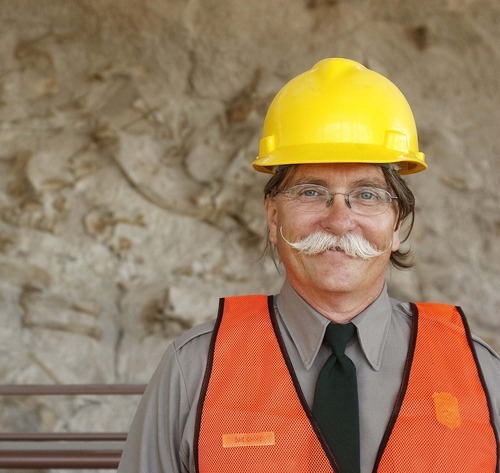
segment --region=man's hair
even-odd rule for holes
[[[408,223],[405,229],[406,234],[401,242],[405,242],[408,239],[413,228],[415,215],[415,200],[414,195],[395,167],[388,165],[380,165],[381,169],[383,173],[390,191],[397,197],[396,203],[397,207],[397,219],[395,228],[401,227],[404,223]],[[288,183],[292,177],[297,165],[287,165],[278,167],[273,175],[267,183],[264,189],[264,199],[273,198],[281,191],[285,190]],[[410,269],[413,265],[410,249],[403,251],[400,249],[391,253],[390,261],[393,266],[398,269]],[[276,254],[274,246],[269,241],[269,237],[267,239],[265,251],[271,250],[273,259],[276,263]]]

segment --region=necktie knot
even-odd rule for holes
[[[325,334],[324,340],[326,344],[330,347],[337,358],[343,356],[345,351],[346,346],[349,341],[353,336],[355,332],[355,327],[352,323],[344,324],[336,324],[330,323],[327,327]]]

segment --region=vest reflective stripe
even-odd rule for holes
[[[195,437],[195,454],[199,473],[228,473],[333,472],[334,463],[296,381],[266,296],[240,296],[222,301],[210,348],[206,374],[200,396]],[[489,405],[465,320],[453,305],[417,304],[418,311],[413,318],[411,342],[401,389],[374,470],[382,473],[443,472],[497,473],[498,443],[492,424]]]
[[[440,304],[418,303],[418,312],[416,338],[407,363],[407,384],[400,407],[389,428],[390,434],[377,470],[381,473],[398,472],[434,472],[447,473],[456,472],[493,473],[497,471],[498,457],[498,445],[486,393],[465,319],[456,307]]]
[[[223,317],[219,316],[214,333],[207,372],[200,400],[197,430],[199,431],[195,452],[199,473],[254,473],[305,472],[318,473],[334,471],[300,399],[283,355],[269,315],[267,296],[244,296],[225,299],[223,303]]]

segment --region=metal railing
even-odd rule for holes
[[[1,432],[0,437],[0,468],[23,469],[27,468],[36,469],[60,468],[75,469],[116,469],[120,460],[124,443],[127,437],[127,432],[60,432]],[[0,385],[0,396],[66,395],[143,395],[145,384],[85,384],[79,385]]]

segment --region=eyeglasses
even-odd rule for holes
[[[383,189],[372,187],[358,187],[352,190],[348,193],[332,192],[325,187],[313,184],[300,184],[294,186],[287,190],[278,192],[291,200],[295,204],[298,211],[309,212],[313,213],[323,211],[333,203],[334,196],[338,194],[343,195],[347,207],[355,214],[367,216],[381,214],[388,208],[397,197],[392,196],[389,192]]]

